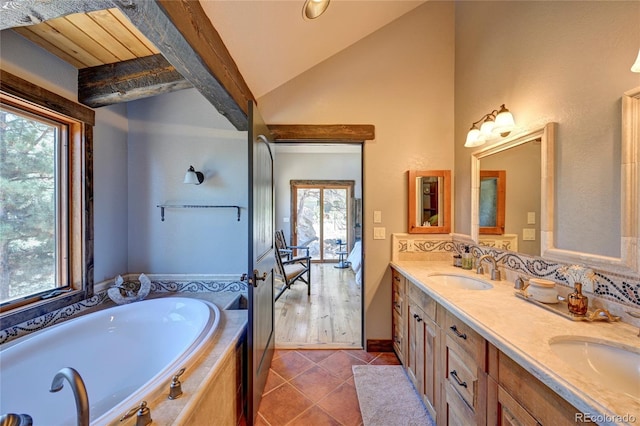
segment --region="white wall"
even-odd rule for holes
[[[364,281],[365,331],[366,339],[389,339],[391,335],[391,292],[389,264],[391,253],[389,234],[407,231],[407,169],[453,169],[453,147],[454,2],[427,2],[414,10],[259,99],[260,110],[268,123],[322,124],[333,123],[374,124],[377,138],[364,144],[363,219],[363,242],[365,261]],[[387,240],[373,240],[373,210],[382,211],[382,226],[386,228]]]
[[[129,125],[128,146],[128,213],[129,233],[128,244],[128,272],[200,274],[240,274],[246,270],[248,229],[247,220],[248,188],[247,132],[238,132],[195,88],[131,102],[128,106]],[[163,203],[219,205],[242,205],[241,222],[236,220],[236,209],[166,209],[164,223],[160,219],[160,209],[155,206]],[[184,174],[191,164],[206,176],[202,185],[183,185]]]
[[[94,276],[95,283],[115,276],[127,272],[127,214],[126,135],[127,129],[126,106],[119,105],[96,109],[96,123],[94,129]],[[77,70],[73,67],[10,30],[4,30],[0,36],[0,57],[3,69],[45,89],[77,102]]]
[[[556,245],[560,248],[616,257],[620,257],[620,178],[621,96],[623,92],[640,85],[640,75],[629,71],[638,53],[640,34],[640,1],[553,2],[524,1],[512,2],[456,1],[455,155],[456,159],[455,210],[455,232],[465,234],[470,233],[470,219],[468,205],[470,198],[470,153],[474,150],[463,147],[469,126],[485,114],[505,102],[522,129],[533,129],[551,121],[559,122],[556,144]]]
[[[276,190],[276,228],[284,231],[287,241],[291,241],[290,231],[291,219],[291,199],[290,180],[355,180],[354,193],[354,198],[361,198],[362,194],[361,175],[361,154],[352,152],[340,153],[306,152],[309,146],[299,147],[298,151],[303,152],[295,152],[296,147],[287,147],[284,153],[281,147],[276,145],[275,166],[274,178]],[[325,150],[335,151],[341,148],[319,147]],[[353,151],[353,147],[345,147],[349,151]],[[285,218],[290,222],[285,222]]]

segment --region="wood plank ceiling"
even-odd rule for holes
[[[65,61],[80,69],[108,64],[159,54],[159,50],[116,8],[82,13],[77,13],[53,19],[35,25],[13,28],[16,32]]]

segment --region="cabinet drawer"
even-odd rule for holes
[[[463,322],[446,310],[445,317],[444,326],[445,334],[458,344],[465,351],[472,357],[477,365],[482,371],[486,371],[486,341],[476,332]]]
[[[438,424],[443,424],[449,426],[453,426],[472,425],[477,424],[476,417],[471,409],[451,386],[448,382],[443,383],[444,403],[444,413],[438,415],[442,419],[442,423],[438,422]]]
[[[446,379],[452,388],[456,390],[467,404],[474,409],[477,405],[478,383],[477,371],[477,367],[473,361],[465,354],[459,354],[454,345],[448,344],[447,349],[447,364]]]
[[[416,303],[431,320],[436,321],[436,308],[437,304],[435,300],[426,294],[415,285],[409,282],[408,289],[409,297],[413,299]]]

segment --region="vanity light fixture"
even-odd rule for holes
[[[482,145],[489,139],[496,136],[498,134],[503,137],[508,136],[515,126],[515,124],[513,116],[503,103],[499,109],[494,110],[472,123],[471,129],[469,130],[464,147],[474,147]]]
[[[306,0],[303,7],[303,18],[308,19],[315,19],[322,15],[326,10],[329,6],[330,0]]]
[[[185,175],[184,182],[186,184],[191,184],[200,185],[204,180],[204,176],[202,172],[198,171],[195,170],[193,166],[190,166]]]
[[[636,73],[640,73],[640,48],[638,54],[638,55],[634,63],[631,68],[631,71]]]

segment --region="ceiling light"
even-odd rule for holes
[[[636,73],[640,73],[640,48],[635,63],[632,65],[631,70],[631,71]]]
[[[478,120],[472,123],[471,129],[469,130],[464,147],[474,147],[482,145],[489,139],[498,134],[503,137],[508,136],[515,126],[514,117],[503,103],[498,110],[494,110],[489,113],[484,115]],[[480,129],[476,126],[482,122]]]
[[[324,13],[329,6],[330,0],[306,0],[303,7],[303,17],[307,19],[314,19],[318,17]]]

